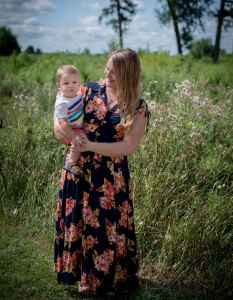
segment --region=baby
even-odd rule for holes
[[[58,70],[56,75],[57,79],[57,86],[60,91],[57,93],[55,107],[55,112],[61,126],[63,130],[69,138],[69,142],[71,142],[73,147],[77,147],[78,140],[77,137],[76,132],[83,132],[82,128],[83,124],[84,112],[84,108],[82,96],[78,92],[80,85],[79,74],[77,69],[71,65],[62,65]],[[68,171],[72,173],[77,177],[81,178],[85,178],[85,174],[80,168],[78,164],[78,160],[80,156],[81,152],[74,151],[70,151],[69,160],[63,168]]]

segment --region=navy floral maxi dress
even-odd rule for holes
[[[86,175],[85,179],[76,178],[70,173],[62,169],[60,184],[59,197],[57,204],[56,221],[55,256],[54,272],[57,272],[57,282],[70,286],[78,281],[90,287],[92,293],[104,292],[110,295],[121,292],[125,292],[131,288],[135,288],[140,286],[138,274],[139,267],[135,233],[130,178],[127,157],[109,157],[91,152],[83,152],[80,158],[80,162]],[[106,105],[106,85],[92,82],[80,87],[85,107],[84,129],[90,141],[97,142],[120,142],[123,138],[123,128],[116,127],[120,121],[120,114],[117,105],[107,112]],[[137,110],[137,114],[145,113],[144,100],[140,100],[140,104]],[[69,154],[64,158],[65,162]]]

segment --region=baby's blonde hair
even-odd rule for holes
[[[58,68],[60,69],[58,69],[56,74],[57,82],[60,83],[61,77],[64,73],[69,74],[77,74],[79,77],[79,73],[77,69],[72,65],[63,65]]]

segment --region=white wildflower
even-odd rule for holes
[[[13,212],[14,216],[17,212],[17,208],[15,208]]]
[[[221,186],[224,187],[226,186],[225,183]]]
[[[220,189],[221,187],[221,185],[217,185],[219,186],[216,188]]]
[[[175,115],[169,115],[169,117],[171,117],[173,119],[177,119],[177,116]]]
[[[143,225],[143,221],[140,221],[139,224],[139,226],[142,226]]]
[[[191,138],[193,138],[196,134],[197,133],[193,132],[190,134]]]

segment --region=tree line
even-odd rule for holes
[[[158,9],[155,3],[154,13],[162,25],[166,25],[172,22],[173,24],[177,43],[178,53],[182,55],[183,48],[190,49],[193,43],[194,37],[193,31],[197,29],[205,30],[204,25],[204,20],[208,17],[214,17],[217,21],[217,30],[213,56],[214,63],[218,60],[220,49],[220,42],[222,29],[226,29],[233,26],[233,0],[220,0],[220,7],[214,11],[210,8],[214,1],[215,0],[157,0],[159,7]],[[112,25],[113,29],[119,34],[119,47],[123,49],[123,34],[127,31],[129,23],[133,20],[131,18],[137,13],[137,4],[129,0],[110,0],[110,6],[106,8],[103,8],[102,13],[99,18],[100,23],[104,17],[109,17],[109,19],[106,23],[106,25]]]
[[[191,49],[194,39],[194,30],[199,29],[205,31],[204,22],[207,17],[214,17],[217,21],[217,26],[215,42],[213,53],[213,61],[217,63],[220,51],[220,42],[222,30],[227,30],[227,28],[233,27],[233,0],[219,0],[219,8],[214,11],[211,10],[211,6],[214,2],[214,0],[157,0],[155,2],[154,15],[162,25],[173,23],[177,44],[177,49],[179,54],[182,54],[183,49]],[[111,25],[114,30],[119,33],[119,43],[116,47],[123,48],[123,35],[127,30],[129,25],[137,11],[137,4],[130,0],[110,0],[110,6],[102,9],[102,13],[99,17],[99,22],[101,22],[103,18],[108,18],[107,25]],[[14,51],[18,54],[20,51],[20,47],[15,36],[12,34],[11,30],[5,27],[0,27],[0,55],[10,55]],[[33,46],[29,46],[25,51],[29,53],[41,53],[41,49],[34,50]]]

